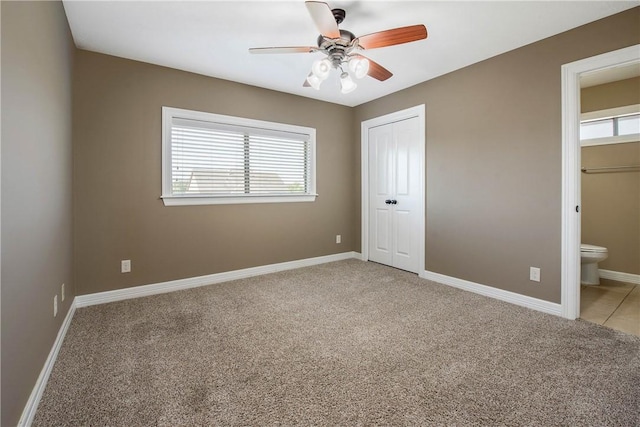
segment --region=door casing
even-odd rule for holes
[[[369,137],[369,129],[375,127],[411,118],[418,117],[419,127],[420,183],[420,191],[419,210],[418,214],[419,218],[417,231],[419,238],[418,244],[419,276],[423,277],[425,270],[425,168],[426,161],[425,154],[425,134],[426,112],[425,103],[417,106],[364,121],[361,124],[361,220],[361,248],[362,260],[369,261]]]

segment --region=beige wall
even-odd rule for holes
[[[610,256],[598,266],[604,269],[633,274],[640,274],[640,171],[626,172],[582,174],[581,186],[582,206],[582,242],[607,247]],[[639,77],[581,89],[582,112],[595,111],[629,105],[640,104],[640,79]],[[640,165],[640,142],[631,143],[581,147],[581,163],[585,168]]]
[[[74,50],[63,7],[59,2],[3,2],[1,6],[1,37],[2,65],[1,88],[2,118],[1,187],[2,225],[1,356],[2,426],[16,425],[74,296],[72,277],[72,223],[71,79]],[[64,302],[59,301],[58,317],[53,318],[53,298],[56,293],[60,299],[60,285],[66,283],[66,298]]]
[[[581,89],[581,112],[583,113],[636,104],[640,103],[640,77],[627,79]]]
[[[598,266],[604,269],[633,274],[640,274],[640,171],[628,172],[582,174],[582,242],[607,247],[610,256]],[[600,167],[640,165],[640,142],[586,147],[581,148],[583,167]]]
[[[560,303],[561,241],[561,66],[566,63],[640,43],[639,7],[529,45],[357,107],[354,127],[359,141],[359,125],[361,121],[419,104],[426,104],[426,270],[554,302]],[[541,267],[541,283],[528,281],[530,266]]]
[[[79,50],[76,57],[74,97],[74,116],[75,276],[79,295],[344,252],[356,249],[355,232],[359,213],[356,208],[358,190],[355,184],[357,159],[353,128],[353,109],[162,67]],[[165,207],[159,197],[161,193],[161,106],[168,106],[317,128],[317,200],[312,203],[258,204]],[[121,259],[132,259],[132,273],[120,274]],[[342,234],[342,244],[335,244],[335,234]]]

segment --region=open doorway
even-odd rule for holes
[[[640,336],[640,216],[640,63],[634,63],[580,76],[581,98],[580,148],[581,154],[581,262],[580,315],[581,319]]]
[[[574,319],[580,316],[580,279],[581,271],[580,256],[581,234],[581,155],[579,142],[580,138],[580,80],[601,73],[640,63],[640,44],[623,49],[563,65],[562,70],[562,117],[563,129],[562,154],[563,162],[562,185],[562,280],[561,284],[562,292],[562,313],[564,317]]]

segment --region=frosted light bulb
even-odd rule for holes
[[[349,69],[354,74],[356,78],[360,79],[366,76],[368,72],[369,68],[369,61],[365,58],[356,56],[351,58],[348,63]]]
[[[326,79],[329,75],[331,68],[331,63],[327,58],[315,61],[312,67],[312,72],[316,77],[322,81]]]
[[[310,84],[309,85],[316,90],[319,90],[322,82],[322,80],[317,77],[314,73],[312,73],[307,77],[306,81]]]
[[[357,85],[351,78],[347,72],[343,72],[340,77],[341,89],[341,93],[345,94],[349,93],[356,89]]]

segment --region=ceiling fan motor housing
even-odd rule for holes
[[[321,35],[318,37],[317,42],[319,48],[326,53],[333,64],[333,66],[337,68],[344,60],[347,55],[354,49],[354,45],[351,43],[357,38],[354,34],[346,30],[340,29],[340,39],[333,39],[327,38]]]
[[[344,60],[353,49],[354,47],[352,43],[355,38],[355,35],[349,31],[340,29],[340,39],[332,39],[319,34],[317,44],[320,49],[325,52],[335,68],[339,67]],[[344,9],[337,8],[330,10],[335,20],[338,25],[343,22],[346,16],[346,12]]]
[[[345,48],[351,44],[351,43],[356,37],[354,34],[346,30],[340,29],[340,39],[331,39],[326,37],[320,34],[317,39],[317,45],[322,49],[327,47],[325,46],[335,43],[344,46]]]

